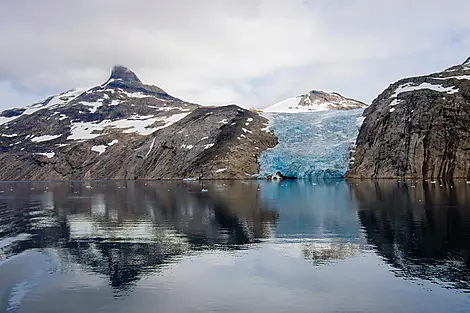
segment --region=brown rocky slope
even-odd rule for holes
[[[183,101],[168,94],[158,87],[143,84],[131,70],[119,66],[114,68],[108,81],[101,85],[85,90],[71,90],[27,107],[8,110],[0,113],[0,180],[51,180],[114,179],[180,179],[184,178],[207,179],[244,179],[254,177],[259,169],[257,158],[261,152],[276,145],[277,139],[272,133],[265,131],[268,121],[259,115],[234,105],[222,107],[204,107]]]

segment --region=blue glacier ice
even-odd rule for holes
[[[259,158],[260,166],[260,176],[264,177],[270,174],[274,174],[279,171],[286,176],[309,179],[330,178],[341,178],[348,169],[349,153],[354,145],[362,118],[363,108],[354,110],[340,110],[305,113],[278,113],[264,114],[270,121],[270,127],[278,138],[279,142],[277,146],[262,153]]]

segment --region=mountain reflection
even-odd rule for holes
[[[470,186],[464,182],[447,183],[443,182],[393,182],[389,181],[369,182],[353,182],[351,184],[355,196],[358,202],[358,215],[367,236],[368,241],[387,262],[397,269],[397,275],[413,278],[420,278],[435,282],[436,280],[451,288],[470,289]]]
[[[9,189],[13,196],[2,198],[0,205],[3,213],[0,231],[0,237],[14,237],[20,234],[31,234],[26,240],[18,240],[4,249],[5,258],[29,249],[53,247],[57,248],[59,257],[65,263],[75,262],[94,272],[107,276],[115,290],[124,290],[132,286],[135,281],[177,260],[179,256],[192,250],[205,249],[241,249],[243,245],[257,242],[262,238],[269,236],[271,225],[276,222],[277,215],[275,211],[262,208],[258,200],[258,185],[232,182],[132,182],[57,183],[42,184],[37,183],[2,185],[2,189]]]

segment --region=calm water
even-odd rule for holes
[[[470,312],[470,185],[460,181],[452,184],[386,181],[376,182],[354,182],[334,181],[313,183],[305,181],[263,182],[220,181],[216,182],[146,182],[0,183],[0,312],[317,312]]]

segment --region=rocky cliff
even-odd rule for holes
[[[463,63],[441,72],[419,77],[406,78],[392,84],[373,101],[372,105],[364,111],[365,119],[361,127],[351,159],[350,169],[347,173],[346,177],[366,178],[470,178],[470,58]]]
[[[7,110],[0,114],[0,180],[54,180],[87,179],[170,179],[193,178],[199,179],[226,178],[250,178],[258,173],[257,157],[263,151],[276,145],[277,140],[273,134],[266,131],[267,120],[257,114],[234,105],[223,107],[204,107],[183,101],[170,95],[158,87],[143,84],[131,70],[117,65],[112,71],[111,76],[104,84],[85,90],[71,90],[26,107]]]

